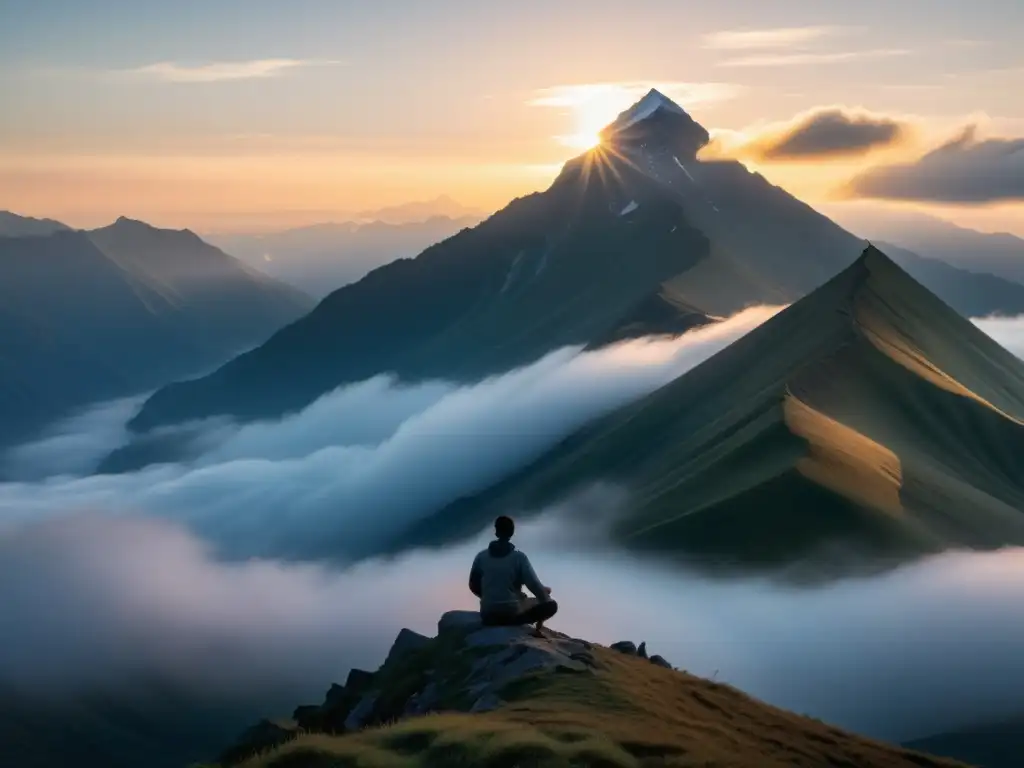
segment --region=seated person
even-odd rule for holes
[[[495,540],[484,550],[478,553],[473,562],[469,579],[469,588],[480,600],[480,611],[483,624],[491,626],[509,626],[534,624],[537,636],[543,636],[543,623],[557,612],[557,602],[550,597],[551,590],[541,583],[525,553],[518,551],[510,541],[515,529],[513,519],[503,515],[495,520]],[[530,599],[521,591],[525,585],[535,597]]]

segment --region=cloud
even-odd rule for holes
[[[748,56],[728,59],[719,63],[719,66],[736,67],[765,67],[796,66],[841,63],[873,59],[887,58],[908,55],[911,51],[904,49],[866,49],[868,50],[837,52],[807,52],[784,54],[772,54]]]
[[[775,310],[759,308],[674,340],[640,340],[588,354],[574,347],[557,351],[526,367],[464,388],[438,382],[403,388],[384,376],[329,393],[301,413],[280,422],[237,426],[216,421],[191,426],[202,454],[191,464],[164,465],[129,474],[50,479],[0,485],[0,527],[82,511],[103,511],[110,514],[144,513],[177,520],[216,544],[218,553],[230,558],[262,557],[352,559],[377,550],[404,526],[462,496],[482,490],[539,455],[586,422],[647,393],[683,373],[769,317]],[[48,467],[37,466],[32,477],[48,474]]]
[[[441,611],[474,605],[465,585],[467,566],[481,539],[442,551],[412,552],[391,560],[315,561],[323,553],[353,553],[452,499],[488,484],[543,451],[581,423],[650,391],[705,359],[772,314],[763,307],[673,341],[636,341],[593,353],[564,349],[522,369],[463,388],[442,382],[402,388],[384,376],[337,390],[290,419],[243,426],[212,422],[202,426],[206,449],[196,462],[117,476],[66,477],[0,485],[0,600],[7,624],[18,629],[0,645],[0,689],[11,686],[56,696],[137,690],[141,680],[160,679],[188,689],[197,707],[210,696],[251,707],[252,718],[286,713],[293,704],[316,700],[351,667],[374,668],[402,625],[431,635]],[[684,570],[607,551],[599,525],[629,501],[624,490],[597,485],[521,525],[516,537],[561,602],[555,628],[602,642],[641,640],[682,668],[729,682],[765,700],[884,738],[902,739],[1018,711],[1024,704],[1024,675],[1015,661],[1024,636],[1024,553],[951,554],[879,577],[802,590],[757,579],[708,580]],[[92,411],[52,431],[63,440],[39,441],[20,466],[33,478],[49,475],[48,465],[80,467],[88,440],[73,441],[73,428],[114,436],[128,402]],[[1024,319],[975,322],[1013,350],[1024,345]]]
[[[35,440],[9,449],[0,459],[0,480],[15,479],[25,481],[41,480],[53,475],[81,475],[91,473],[101,459],[128,439],[129,434],[125,424],[147,397],[138,396],[95,405],[49,428]]]
[[[704,47],[710,49],[731,50],[777,48],[787,48],[815,41],[838,32],[840,28],[829,26],[803,26],[765,29],[729,30],[707,34],[704,38]]]
[[[976,126],[969,126],[957,137],[911,162],[872,168],[851,179],[845,191],[849,196],[856,197],[962,204],[973,204],[1024,200],[1024,139],[993,138],[978,140]]]
[[[185,687],[198,702],[210,696],[253,702],[253,717],[284,714],[296,703],[319,700],[330,683],[341,680],[349,667],[376,668],[403,625],[432,636],[442,611],[474,606],[464,583],[468,565],[483,539],[444,551],[411,553],[395,561],[374,561],[346,570],[264,560],[224,563],[205,542],[174,523],[146,518],[85,516],[52,520],[0,534],[0,600],[9,624],[20,629],[0,647],[0,683],[69,695],[77,691],[130,689],[146,676],[157,675]],[[875,578],[848,581],[826,587],[795,589],[760,580],[711,581],[682,569],[595,548],[569,520],[550,515],[520,527],[516,538],[561,603],[553,628],[606,644],[619,640],[647,641],[650,649],[690,672],[732,684],[766,701],[878,737],[900,740],[1017,713],[1024,704],[1024,674],[1016,660],[1024,635],[1024,619],[1017,608],[1024,597],[1024,551],[1014,550],[985,555],[949,554]],[[281,710],[260,710],[271,698]]]
[[[1024,316],[1016,317],[997,317],[973,318],[972,322],[1003,347],[1018,357],[1024,359]]]
[[[739,150],[743,154],[749,154],[761,160],[774,161],[815,160],[823,158],[859,156],[876,149],[895,145],[905,138],[908,128],[907,124],[890,117],[842,107],[823,107],[801,114],[786,124],[770,128],[748,142]]]
[[[227,62],[213,62],[197,65],[186,65],[173,62],[159,62],[128,70],[127,73],[174,83],[205,83],[277,77],[289,70],[298,68],[336,65],[341,62],[329,60],[274,59]]]

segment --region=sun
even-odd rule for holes
[[[571,148],[576,150],[585,151],[592,149],[600,144],[601,138],[597,132],[588,133],[584,132],[563,137],[564,143]]]

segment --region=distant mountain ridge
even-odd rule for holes
[[[402,259],[375,270],[358,282],[331,293],[307,316],[205,378],[165,386],[150,399],[130,425],[136,431],[219,414],[244,419],[271,418],[298,410],[332,388],[388,370],[407,380],[435,377],[466,381],[524,364],[555,348],[570,344],[592,345],[638,331],[659,332],[648,320],[656,316],[668,331],[732,313],[754,304],[785,304],[802,297],[853,263],[866,243],[736,161],[704,162],[696,159],[709,134],[680,107],[654,90],[606,128],[602,145],[568,162],[548,189],[516,200],[478,225],[431,246],[414,259]],[[942,279],[932,283],[953,306],[962,305],[960,281]],[[1017,295],[1024,308],[1024,290]]]
[[[20,237],[52,234],[59,231],[72,229],[58,221],[46,218],[42,219],[21,216],[8,211],[0,211],[0,237]]]
[[[92,401],[142,392],[176,376],[195,374],[260,341],[282,325],[308,310],[313,300],[292,289],[255,272],[186,231],[162,230],[121,218],[113,226],[89,232],[61,228],[51,234],[0,238],[0,425],[0,442],[8,442],[76,407]]]
[[[433,216],[422,221],[395,223],[380,220],[331,222],[266,233],[210,236],[210,241],[261,272],[288,283],[320,299],[338,288],[358,280],[374,269],[401,258],[408,258],[430,246],[480,222],[480,216],[466,216],[459,218]]]

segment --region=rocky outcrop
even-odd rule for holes
[[[665,658],[659,655],[648,656],[646,642],[641,642],[638,646],[630,641],[619,641],[609,646],[610,649],[626,655],[633,656],[644,659],[657,666],[667,669],[675,669]]]
[[[534,635],[531,627],[484,627],[477,612],[449,611],[439,619],[437,637],[429,638],[406,628],[400,631],[377,672],[352,669],[344,684],[332,684],[320,705],[301,705],[294,710],[291,721],[279,723],[264,720],[241,736],[238,743],[220,757],[221,765],[236,764],[247,757],[293,738],[299,731],[343,734],[382,724],[439,711],[486,712],[497,710],[507,704],[502,692],[510,685],[543,675],[590,674],[601,667],[590,642],[548,630],[543,638]],[[637,655],[638,649],[632,642],[622,642],[610,647],[628,655]]]

